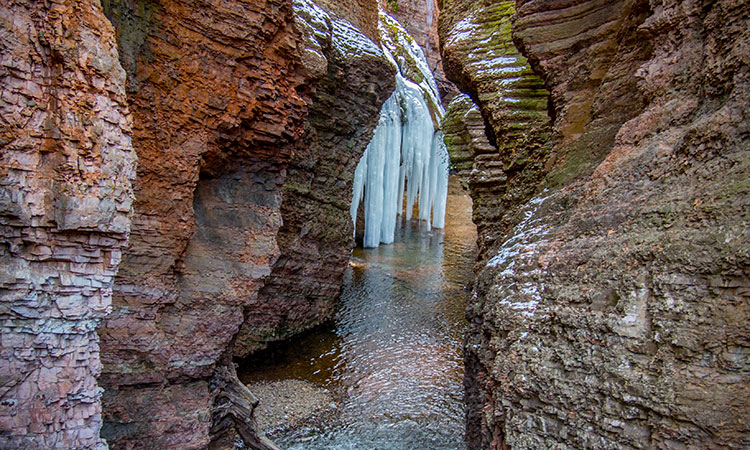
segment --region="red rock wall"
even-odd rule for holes
[[[10,1],[0,5],[0,243],[0,317],[2,324],[0,371],[0,447],[33,449],[66,448],[101,448],[99,433],[102,422],[99,387],[96,378],[100,373],[99,340],[95,330],[110,308],[113,280],[128,238],[136,157],[131,145],[131,120],[125,96],[125,74],[119,62],[113,30],[97,2],[58,1],[54,2]]]
[[[305,135],[297,141],[282,190],[281,214],[284,222],[277,236],[280,255],[256,300],[245,308],[245,321],[234,347],[236,356],[243,356],[266,345],[270,341],[283,339],[331,318],[354,243],[350,215],[354,171],[380,117],[380,109],[395,87],[394,70],[374,43],[363,47],[359,38],[365,37],[334,15],[330,20],[331,29],[317,29],[315,34],[317,41],[309,47],[319,46],[325,58],[325,74],[318,84],[305,126]]]
[[[275,237],[280,225],[280,189],[295,141],[302,133],[311,81],[300,71],[299,34],[294,27],[290,0],[233,2],[105,2],[106,12],[116,26],[123,62],[129,74],[128,97],[134,117],[133,142],[140,159],[130,247],[124,255],[114,292],[114,310],[101,329],[105,425],[103,434],[113,445],[170,448],[205,448],[210,442],[214,396],[208,382],[223,355],[230,357],[232,341],[244,319],[243,307],[253,301],[279,252]]]
[[[480,267],[475,298],[468,310],[472,325],[467,338],[466,353],[469,448],[746,448],[750,443],[750,372],[746,322],[750,314],[746,293],[750,285],[748,235],[750,140],[747,125],[750,101],[748,4],[740,1],[578,1],[532,0],[518,2],[513,37],[551,94],[554,133],[551,150],[538,174],[543,181],[530,201],[521,199],[501,215],[510,228],[501,237],[483,243],[487,261]]]
[[[124,65],[129,73],[129,98],[135,119],[133,143],[140,157],[131,245],[125,255],[115,290],[115,310],[102,329],[105,428],[103,434],[113,445],[130,447],[195,448],[228,445],[235,427],[241,436],[253,401],[243,393],[230,362],[233,354],[242,355],[327,319],[331,315],[352,243],[348,214],[354,166],[369,140],[381,106],[392,87],[392,75],[384,57],[354,48],[352,54],[339,54],[353,35],[355,44],[367,40],[359,31],[335,18],[313,23],[320,31],[294,19],[290,1],[270,0],[264,2],[184,3],[167,1],[132,5],[127,2],[105,2],[105,9],[116,26]],[[315,90],[321,78],[325,88]],[[357,20],[369,17],[360,11]]]

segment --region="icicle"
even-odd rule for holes
[[[395,96],[388,100],[389,104],[386,108],[386,139],[385,148],[386,154],[384,184],[384,202],[383,219],[381,224],[380,241],[382,243],[388,244],[394,241],[397,216],[398,198],[399,175],[401,134],[401,120],[400,109]]]
[[[435,133],[433,144],[433,154],[441,161],[437,163],[436,184],[436,192],[434,196],[433,217],[433,226],[436,228],[443,228],[445,223],[445,216],[447,200],[449,176],[449,156],[442,131]]]
[[[367,170],[365,185],[365,222],[364,247],[377,247],[380,242],[380,235],[381,225],[383,218],[383,201],[384,194],[383,190],[384,182],[385,156],[385,149],[387,129],[384,125],[386,120],[382,115],[374,136],[368,147]]]
[[[356,225],[357,213],[364,194],[364,185],[367,168],[367,148],[362,156],[358,165],[355,171],[353,183],[353,197],[350,209],[350,213],[354,227],[354,231],[356,235]]]
[[[406,218],[411,219],[415,201],[419,202],[419,219],[425,221],[428,227],[442,228],[444,224],[448,177],[448,156],[441,132],[434,132],[433,114],[440,118],[444,112],[440,104],[435,81],[421,49],[411,40],[403,38],[407,33],[395,20],[381,12],[381,27],[384,23],[399,29],[398,42],[383,36],[383,51],[391,63],[398,67],[400,72],[396,76],[396,90],[383,106],[379,123],[370,142],[355,172],[353,197],[350,211],[354,224],[359,206],[364,199],[365,222],[364,247],[375,247],[382,243],[393,243],[398,216],[404,212],[404,191],[406,191]],[[424,76],[423,81],[418,84],[406,79],[402,74],[405,63],[404,56],[399,56],[397,61],[393,54],[394,46],[404,50]]]

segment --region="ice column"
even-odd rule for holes
[[[418,203],[419,219],[434,227],[440,228],[444,226],[449,170],[448,154],[441,131],[436,131],[434,123],[439,122],[444,112],[439,100],[436,84],[421,50],[412,40],[402,39],[397,42],[385,35],[383,42],[385,54],[399,70],[396,79],[396,90],[383,106],[379,122],[372,139],[363,155],[355,172],[353,198],[350,211],[355,226],[359,205],[364,199],[364,247],[372,247],[393,242],[398,215],[405,213],[407,219],[411,219],[415,202]],[[405,58],[393,58],[395,46],[415,63],[423,75],[423,82],[416,84],[404,76]],[[381,13],[381,26],[396,27],[401,31],[397,36],[407,36],[405,30],[393,19]],[[402,203],[406,192],[406,206]]]

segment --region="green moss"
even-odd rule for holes
[[[396,48],[390,49],[397,60],[401,56],[404,61],[404,67],[401,68],[406,77],[418,84],[424,81],[424,76],[420,70],[415,60],[411,57],[407,51],[400,46],[395,46]],[[402,39],[406,40],[410,44],[414,42],[413,37],[403,30],[388,16],[381,14],[380,20],[387,34],[390,41],[397,43]]]
[[[556,168],[547,176],[546,185],[551,188],[556,188],[566,185],[578,178],[589,175],[604,158],[613,145],[616,133],[620,128],[618,124],[611,124],[607,126],[591,127],[591,131],[586,133],[570,144],[559,149],[559,154],[563,161],[556,164]]]
[[[746,178],[743,178],[739,180],[734,180],[722,186],[717,193],[719,198],[723,198],[732,199],[739,198],[740,195],[745,195],[750,193],[750,177]],[[744,165],[748,165],[746,160]],[[747,171],[743,172],[747,174]]]
[[[299,194],[305,194],[310,192],[310,188],[309,185],[304,185],[298,184],[293,182],[288,179],[286,183],[283,185],[283,189],[286,190],[292,191]]]

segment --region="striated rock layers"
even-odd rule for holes
[[[280,255],[257,298],[245,307],[246,319],[235,345],[235,354],[241,356],[266,345],[267,341],[283,339],[330,318],[333,313],[334,302],[338,297],[354,240],[349,217],[354,171],[364,150],[371,139],[378,120],[381,106],[395,87],[394,71],[379,47],[362,35],[340,16],[330,15],[310,2],[295,1],[296,13],[311,39],[307,41],[308,54],[317,54],[322,70],[313,102],[308,112],[304,137],[297,142],[287,170],[287,179],[283,186],[281,211],[283,222],[277,237]]]
[[[296,21],[291,1],[188,2],[166,1],[152,2],[104,1],[105,11],[115,25],[123,66],[128,72],[128,100],[134,117],[133,140],[139,159],[131,240],[115,284],[113,313],[101,329],[105,424],[102,435],[116,447],[200,448],[229,446],[237,433],[249,445],[257,439],[247,421],[256,401],[238,382],[230,359],[326,319],[338,292],[352,239],[347,215],[354,167],[375,125],[379,108],[392,86],[392,73],[377,47],[348,23],[332,18],[305,2],[295,2],[301,17]]]
[[[471,169],[468,182],[473,201],[473,220],[477,226],[480,260],[492,244],[509,230],[510,222],[505,216],[508,209],[529,197],[535,191],[549,147],[550,127],[547,111],[549,94],[543,87],[542,82],[513,44],[511,34],[511,21],[514,11],[514,1],[497,1],[463,2],[445,0],[440,18],[445,71],[478,106],[465,96],[457,97],[449,106],[443,125],[446,129],[446,140],[456,168]],[[467,149],[471,157],[471,167],[466,163]]]
[[[44,6],[35,2],[9,1],[0,5],[0,316],[2,327],[0,370],[0,448],[48,449],[53,448],[93,449],[105,446],[99,435],[102,421],[100,400],[101,392],[96,379],[100,372],[99,345],[96,328],[110,307],[113,281],[129,231],[136,157],[131,145],[131,120],[125,96],[125,74],[119,63],[113,29],[97,2],[56,1]]]
[[[585,1],[519,0],[512,34],[550,94],[554,134],[529,176],[541,182],[508,204],[499,220],[509,223],[500,237],[481,240],[484,257],[468,313],[472,324],[466,343],[469,448],[737,449],[750,447],[750,344],[748,337],[750,282],[750,89],[750,6],[741,0],[697,1]],[[458,16],[467,17],[474,2],[453,0]],[[442,29],[445,53],[460,19]],[[490,122],[495,106],[478,96],[484,117]],[[455,68],[466,71],[471,62],[458,55]]]
[[[490,143],[485,133],[485,125],[482,115],[475,103],[466,94],[459,94],[451,100],[442,122],[442,127],[452,166],[460,178],[464,188],[468,187],[467,182],[472,175],[481,176],[482,172],[478,169],[474,171],[475,158],[477,161],[482,154],[490,154],[493,161],[499,159],[497,148]]]
[[[438,0],[376,0],[382,9],[404,26],[408,33],[423,50],[430,69],[434,76],[437,84],[441,99],[445,106],[458,92],[452,82],[448,81],[443,71],[438,32],[438,19],[440,12],[438,6]]]

